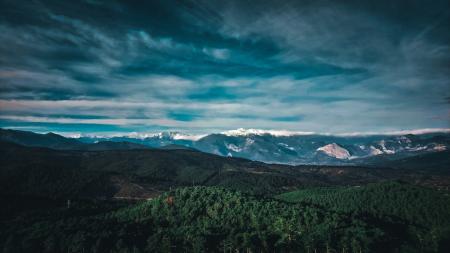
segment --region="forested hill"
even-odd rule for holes
[[[383,252],[446,252],[450,236],[448,196],[422,188],[396,183],[383,183],[355,189],[355,198],[339,197],[340,204],[330,199],[343,194],[344,188],[333,195],[330,190],[329,200],[323,204],[303,201],[291,203],[270,198],[256,197],[240,192],[218,187],[197,187],[180,188],[167,192],[152,200],[129,204],[118,202],[74,200],[68,208],[64,202],[30,202],[21,198],[5,198],[7,204],[3,210],[13,210],[15,218],[11,218],[7,212],[1,215],[0,246],[6,252],[207,252]],[[326,199],[325,194],[320,191],[311,191],[310,199]],[[365,204],[375,198],[377,203],[366,210]],[[415,217],[428,214],[425,223]],[[404,207],[405,202],[393,202],[403,198],[408,202]],[[392,199],[386,195],[386,190],[392,193]],[[347,188],[351,193],[355,188]]]
[[[416,242],[415,248],[425,251],[442,250],[450,248],[450,196],[448,191],[437,191],[404,183],[394,182],[370,184],[364,186],[342,187],[326,187],[310,188],[281,194],[276,198],[293,203],[302,203],[317,206],[355,217],[363,218],[364,220],[371,219],[397,235],[394,236],[399,238],[407,236],[411,242]],[[414,249],[405,250],[407,252]]]
[[[327,185],[355,185],[393,179],[401,179],[422,184],[433,182],[429,174],[414,174],[414,172],[395,169],[385,169],[345,166],[297,166],[275,165],[236,158],[228,158],[187,149],[159,150],[161,149],[137,150],[79,151],[26,147],[6,142],[0,142],[0,190],[6,194],[32,195],[50,197],[62,197],[105,198],[117,197],[134,198],[144,198],[153,197],[172,187],[192,185],[214,185],[227,187],[257,194],[271,194],[301,187]]]

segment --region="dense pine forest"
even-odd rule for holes
[[[309,204],[318,206],[354,217],[358,217],[367,220],[369,219],[378,224],[382,224],[384,228],[391,231],[396,238],[402,238],[407,239],[412,247],[417,249],[435,251],[443,250],[450,247],[450,197],[449,192],[442,192],[398,182],[387,182],[385,183],[370,184],[366,186],[338,187],[330,187],[310,188],[282,194],[276,197],[289,202]]]
[[[445,252],[449,245],[450,237],[450,200],[447,193],[396,182],[387,182],[358,187],[323,188],[305,189],[272,197],[260,197],[220,187],[184,187],[169,191],[153,199],[135,202],[116,201],[72,200],[68,203],[65,199],[56,200],[12,197],[4,197],[6,204],[2,211],[0,237],[3,252],[380,252]]]

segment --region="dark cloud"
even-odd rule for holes
[[[198,118],[198,115],[194,114],[191,112],[178,112],[174,111],[176,112],[169,112],[167,116],[172,119],[180,121],[193,121],[193,120]]]
[[[0,101],[8,107],[1,108],[1,122],[19,126],[47,124],[49,128],[72,124],[72,120],[83,119],[86,125],[98,124],[118,127],[117,131],[152,129],[184,129],[188,131],[227,129],[241,127],[280,128],[309,131],[376,131],[383,128],[390,129],[448,127],[448,122],[428,120],[439,115],[448,115],[450,43],[450,5],[448,1],[252,1],[5,1],[0,2]],[[73,107],[57,101],[72,101],[76,104],[91,100],[94,105],[73,113]],[[40,102],[47,107],[30,109],[31,100]],[[435,103],[444,100],[448,103]]]

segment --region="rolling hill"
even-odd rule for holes
[[[107,141],[109,140],[96,141],[92,143],[85,143],[73,138],[67,138],[53,133],[41,134],[25,131],[4,129],[0,129],[0,140],[2,141],[16,143],[24,146],[37,147],[43,147],[61,150],[109,150],[132,149],[149,149],[150,147],[136,143],[121,141]]]
[[[189,149],[134,149],[112,150],[57,150],[45,148],[27,147],[9,142],[0,142],[0,181],[0,190],[5,193],[12,194],[60,197],[109,198],[113,197],[144,198],[152,197],[171,187],[194,185],[213,185],[227,187],[257,194],[271,194],[299,187],[335,185],[356,185],[394,179],[399,179],[420,184],[447,188],[448,177],[426,171],[397,168],[379,168],[355,166],[315,166],[311,165],[293,166],[263,163],[240,158],[224,157]],[[432,176],[437,175],[439,180]]]

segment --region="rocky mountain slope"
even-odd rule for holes
[[[143,136],[103,138],[91,137],[84,137],[77,140],[85,142],[92,142],[104,140],[132,142],[153,147],[160,147],[172,144],[181,145],[194,148],[204,152],[225,156],[239,157],[271,163],[295,164],[364,164],[366,158],[389,155],[396,159],[417,155],[448,150],[450,146],[450,133],[444,132],[409,134],[346,136],[320,135],[309,133],[292,133],[280,131],[247,130],[242,129],[233,131],[197,137],[183,135],[176,133],[165,133]]]

